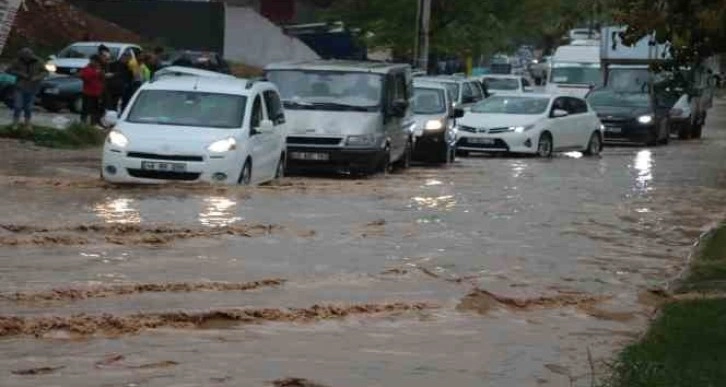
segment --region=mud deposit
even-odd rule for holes
[[[0,316],[0,337],[27,335],[41,337],[54,332],[67,332],[75,336],[132,334],[147,329],[169,328],[188,329],[200,329],[238,324],[255,324],[266,322],[310,323],[323,320],[340,319],[357,315],[367,315],[424,311],[437,308],[435,304],[417,303],[392,303],[390,304],[367,304],[343,306],[329,305],[317,305],[307,308],[275,309],[274,308],[256,309],[223,310],[198,313],[177,312],[173,313],[143,314],[124,316],[102,315],[98,316],[80,315],[67,317],[59,316],[25,318]]]
[[[260,386],[431,387],[450,386],[591,387],[617,351],[639,336],[660,304],[674,297],[698,297],[663,291],[683,270],[694,242],[707,226],[726,217],[726,103],[719,101],[709,116],[703,139],[655,147],[606,147],[601,157],[586,157],[576,152],[557,155],[551,159],[477,156],[459,159],[451,166],[417,165],[405,172],[365,178],[325,175],[288,177],[275,184],[249,188],[206,185],[114,186],[98,181],[98,150],[51,151],[0,140],[5,163],[0,168],[0,262],[0,384],[4,387],[61,386]]]

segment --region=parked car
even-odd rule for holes
[[[287,139],[288,167],[297,170],[325,168],[348,171],[352,173],[371,173],[388,170],[392,167],[405,168],[409,166],[413,145],[412,135],[413,115],[411,101],[413,91],[410,65],[375,62],[362,62],[330,60],[272,64],[266,67],[266,77],[279,88],[289,120],[289,133]]]
[[[657,104],[655,98],[648,92],[628,92],[616,90],[609,88],[594,89],[586,98],[597,113],[605,128],[605,142],[620,142],[643,143],[652,146],[659,144],[667,144],[670,138],[668,113],[671,107]]]
[[[535,154],[541,157],[550,157],[554,151],[583,151],[588,155],[598,155],[602,149],[602,141],[603,137],[602,126],[597,116],[584,99],[565,95],[521,94],[519,95],[494,95],[472,107],[459,122],[459,128],[457,148],[464,156],[470,152],[495,152]]]
[[[427,77],[417,77],[417,80],[424,80],[443,84],[455,98],[454,103],[455,101],[457,107],[466,108],[471,106],[485,98],[484,90],[479,82],[475,80],[457,76],[431,76]]]
[[[512,75],[487,75],[480,78],[481,82],[485,85],[488,92],[492,94],[503,92],[508,93],[521,93],[534,91],[529,80],[522,76]]]
[[[83,83],[81,79],[73,76],[55,75],[51,75],[42,82],[38,96],[38,103],[45,109],[50,112],[57,112],[65,108],[75,113],[80,113],[82,106],[82,91]]]
[[[130,54],[133,58],[137,58],[141,54],[142,50],[140,46],[134,44],[114,42],[78,42],[70,45],[63,49],[57,54],[51,56],[49,61],[45,65],[47,71],[52,74],[73,75],[88,64],[91,55],[97,54],[99,46],[103,45],[108,47],[113,60],[117,60],[125,53]]]
[[[103,149],[102,177],[110,183],[156,183],[174,181],[201,181],[230,184],[256,184],[266,182],[282,176],[286,158],[284,145],[285,131],[285,116],[277,89],[272,83],[223,78],[201,77],[167,78],[144,84],[131,100],[129,106],[119,118],[116,112],[108,111],[105,121],[113,126]]]
[[[230,68],[228,63],[223,59],[221,55],[215,52],[207,51],[195,51],[187,50],[185,51],[179,51],[170,55],[168,60],[162,62],[162,67],[174,66],[183,67],[190,67],[205,70],[228,74],[230,74]]]
[[[14,102],[14,94],[16,78],[14,75],[3,72],[0,75],[0,98],[5,105],[9,108],[13,108]]]
[[[455,125],[456,119],[462,117],[465,112],[460,108],[455,108],[450,94],[444,85],[434,82],[416,80],[414,82],[414,90],[413,109],[415,121],[414,136],[414,149],[413,158],[417,160],[430,161],[441,163],[449,163],[454,161],[456,144],[456,130]]]

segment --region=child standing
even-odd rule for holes
[[[82,110],[80,119],[82,123],[86,123],[90,117],[90,125],[99,125],[102,114],[102,106],[101,99],[103,94],[104,74],[101,68],[101,58],[97,55],[92,55],[87,66],[80,70],[79,75],[83,82],[82,97]]]

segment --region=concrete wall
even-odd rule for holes
[[[269,63],[292,60],[309,60],[318,58],[317,54],[298,39],[285,35],[280,28],[250,8],[244,7],[236,7],[227,5],[225,14],[224,57],[229,60],[242,62],[251,66],[263,67]]]

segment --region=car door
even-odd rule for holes
[[[394,101],[406,101],[410,104],[411,99],[406,77],[403,72],[396,72],[388,75],[387,90],[387,108],[385,112],[384,122],[386,134],[390,141],[392,162],[397,160],[403,155],[408,140],[409,132],[409,128],[412,122],[412,118],[410,106],[406,109],[406,113],[401,116],[395,114],[393,107]]]
[[[265,177],[269,176],[270,160],[268,153],[270,136],[269,133],[265,133],[259,130],[262,122],[266,117],[264,110],[263,99],[261,95],[257,94],[254,98],[250,118],[249,151],[252,162],[252,172],[251,182],[256,183],[262,181]]]
[[[269,170],[269,176],[274,177],[277,170],[277,164],[281,161],[286,135],[286,121],[282,103],[278,93],[275,90],[269,89],[262,92],[267,116],[272,123],[274,127],[273,131],[269,133],[269,140],[266,144],[267,152],[269,156],[271,170]]]
[[[596,128],[595,124],[592,121],[592,117],[589,113],[587,103],[582,99],[574,97],[568,97],[571,110],[571,115],[573,118],[572,132],[573,138],[573,146],[586,146],[589,142],[591,134]]]
[[[476,103],[476,99],[474,90],[472,86],[469,82],[461,82],[462,94],[462,106],[467,108],[470,107]]]
[[[549,122],[550,120],[549,128],[553,136],[553,148],[557,150],[565,149],[573,146],[574,142],[572,135],[573,129],[572,118],[570,115],[570,108],[566,97],[557,97],[554,101],[551,108]],[[555,117],[554,114],[555,110],[562,110],[568,113],[568,115],[563,117]]]

